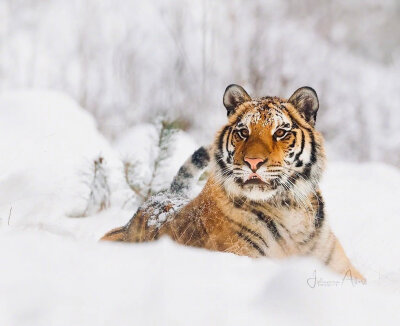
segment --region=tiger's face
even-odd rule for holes
[[[306,193],[304,187],[313,187],[318,180],[322,170],[324,159],[321,136],[314,128],[316,113],[318,109],[318,100],[314,90],[310,88],[302,88],[296,91],[288,101],[277,97],[265,97],[253,100],[240,86],[232,85],[226,89],[224,96],[224,104],[228,111],[229,121],[222,129],[217,136],[214,151],[216,177],[219,182],[223,184],[227,192],[233,196],[244,196],[252,200],[259,201],[268,200],[279,192],[291,191],[300,196],[302,192]]]

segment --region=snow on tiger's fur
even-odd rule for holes
[[[142,205],[127,225],[110,231],[101,239],[106,240],[134,242],[153,241],[165,235],[182,244],[254,257],[266,257],[280,258],[295,255],[310,255],[316,257],[336,271],[357,279],[364,280],[363,276],[353,267],[325,218],[324,202],[318,185],[325,163],[325,158],[322,135],[314,128],[319,105],[317,95],[312,88],[304,87],[297,90],[288,100],[277,97],[264,97],[252,99],[243,88],[237,85],[229,85],[226,90],[223,99],[228,115],[228,123],[217,133],[214,144],[210,147],[197,150],[180,169],[171,186],[170,190],[156,195]],[[211,162],[208,181],[200,194],[190,201],[186,194],[190,181]]]

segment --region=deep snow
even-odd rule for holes
[[[97,242],[99,237],[112,228],[126,223],[135,211],[133,205],[124,205],[131,194],[122,177],[122,160],[132,153],[141,153],[142,163],[152,158],[144,157],[152,145],[151,126],[140,126],[110,145],[98,132],[92,118],[67,97],[56,92],[20,92],[0,94],[0,325],[118,325],[131,324],[222,325],[265,324],[275,322],[281,325],[315,325],[376,324],[398,325],[400,321],[400,253],[399,222],[400,172],[396,169],[379,163],[355,164],[330,162],[322,184],[330,223],[354,263],[368,279],[368,285],[355,284],[329,272],[313,260],[301,258],[279,261],[242,257],[179,246],[166,239],[154,243],[129,245]],[[100,155],[105,159],[111,193],[110,208],[86,217],[77,217],[85,208],[89,191],[85,179],[92,166],[92,162]],[[168,166],[159,176],[159,186],[167,184],[186,156],[196,148],[196,143],[182,132],[176,139],[176,148],[167,161]]]

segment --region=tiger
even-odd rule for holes
[[[252,257],[284,258],[295,255],[315,257],[334,271],[364,281],[364,277],[351,263],[338,239],[328,224],[325,212],[325,203],[319,187],[319,182],[326,165],[323,136],[314,128],[320,101],[315,90],[307,86],[299,88],[287,99],[274,96],[251,98],[242,86],[232,84],[227,87],[222,97],[229,121],[217,133],[212,146],[199,148],[181,167],[168,190],[154,195],[141,206],[125,226],[112,230],[103,236],[102,240],[130,242],[142,242],[153,241],[165,235],[180,244]],[[207,167],[208,179],[200,193],[191,200],[187,194],[191,184]]]

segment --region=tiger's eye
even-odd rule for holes
[[[249,136],[249,132],[248,129],[240,129],[238,132],[239,136],[243,138],[247,138]]]
[[[284,136],[286,134],[286,130],[282,129],[278,129],[275,133],[274,135],[279,138]]]

